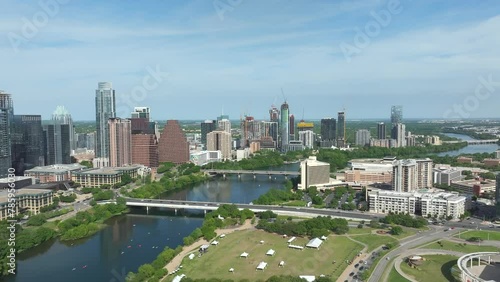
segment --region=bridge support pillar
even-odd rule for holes
[[[149,206],[146,206],[147,214],[149,214]]]
[[[204,215],[208,214],[207,213],[207,210],[204,210]]]
[[[286,181],[288,178],[288,176],[287,175],[284,176],[285,178]]]
[[[269,175],[269,180],[273,179],[272,178],[272,175],[270,173]]]
[[[253,178],[256,179],[256,174],[253,174]]]
[[[177,209],[174,209],[175,213],[176,216],[177,214]]]
[[[241,174],[239,172],[238,174],[238,178],[241,178]]]
[[[226,174],[223,174],[223,178],[226,179]]]

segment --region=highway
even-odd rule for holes
[[[259,212],[269,210],[281,215],[294,215],[327,216],[338,217],[350,219],[355,219],[368,221],[381,218],[385,215],[379,214],[375,214],[364,212],[344,211],[328,209],[323,209],[300,207],[292,207],[282,206],[242,204],[236,203],[226,203],[204,202],[193,201],[171,200],[143,199],[125,198],[128,206],[157,207],[161,207],[177,209],[182,209],[215,210],[222,204],[235,204],[238,208],[243,209],[247,208],[255,212]]]

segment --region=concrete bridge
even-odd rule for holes
[[[204,210],[204,212],[218,209],[220,205],[227,204],[235,204],[240,210],[247,208],[255,212],[262,212],[270,210],[279,215],[308,217],[325,216],[330,216],[339,218],[363,220],[370,220],[383,217],[385,215],[358,212],[333,210],[329,209],[321,209],[301,207],[274,206],[268,205],[258,205],[248,204],[228,203],[206,202],[175,200],[143,199],[126,198],[126,206],[145,207],[149,212],[149,208],[167,208],[174,209],[176,213],[180,209]],[[103,201],[99,204],[114,203],[114,201]]]
[[[473,140],[455,141],[443,141],[443,143],[452,144],[467,142],[468,145],[474,145],[491,144],[495,144],[500,140],[498,139],[489,139],[487,140]]]
[[[261,170],[230,170],[210,169],[205,169],[200,171],[211,174],[222,174],[224,178],[225,176],[229,174],[237,174],[239,178],[242,174],[246,174],[253,175],[255,179],[257,175],[268,175],[270,179],[274,175],[282,175],[286,178],[289,176],[296,176],[300,175],[300,172],[287,171],[283,171]]]

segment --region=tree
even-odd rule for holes
[[[403,231],[402,227],[398,226],[393,226],[391,229],[390,233],[393,235],[399,235],[403,233]]]
[[[88,168],[93,168],[93,164],[92,162],[87,160],[84,160],[80,162],[80,165],[86,166]]]

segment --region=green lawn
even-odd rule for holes
[[[389,274],[387,282],[407,282],[410,280],[408,280],[402,276],[396,271],[395,267],[392,267],[392,268]]]
[[[349,227],[348,235],[349,234],[371,234],[373,230],[377,230],[372,228],[366,227],[360,228],[354,227]]]
[[[415,280],[425,282],[430,281],[435,282],[439,282],[441,281],[446,282],[451,281],[455,281],[451,273],[451,270],[454,265],[456,265],[457,257],[448,255],[427,255],[422,257],[426,259],[422,264],[416,268],[412,268],[405,263],[401,263],[401,269],[407,274],[413,277]]]
[[[500,241],[500,232],[490,231],[467,231],[461,233],[459,237],[457,233],[456,238],[467,239],[473,237],[479,237],[483,239],[484,240],[493,240]]]
[[[299,200],[294,200],[296,201],[292,201],[284,203],[282,204],[285,206],[294,206],[305,207],[307,203],[305,201]]]
[[[239,280],[252,277],[252,281],[259,280],[264,280],[274,275],[314,275],[318,276],[322,274],[329,276],[335,281],[347,266],[345,260],[352,260],[363,247],[343,236],[330,236],[322,245],[319,250],[313,249],[296,250],[287,247],[287,239],[275,234],[271,234],[260,230],[247,231],[237,231],[228,235],[223,239],[219,239],[219,246],[210,246],[209,251],[201,257],[196,256],[193,260],[184,258],[182,272],[192,279],[206,279],[213,278]],[[292,243],[303,247],[308,242],[308,238],[298,238]],[[256,271],[256,267],[261,261],[268,262],[267,268],[263,271]],[[274,256],[266,256],[266,252],[272,248],[277,252]],[[238,257],[244,252],[250,253],[246,259]],[[279,261],[285,261],[285,267],[278,267]],[[229,268],[234,268],[234,273],[229,272]],[[259,244],[262,239],[265,244]]]
[[[413,235],[419,231],[418,229],[410,228],[406,227],[402,227],[403,229],[403,233],[398,235],[391,235],[394,237],[398,239],[399,240]]]
[[[492,246],[481,245],[474,243],[465,243],[465,245],[460,243],[453,242],[445,240],[440,240],[443,246],[443,247],[440,246],[437,242],[437,241],[430,244],[421,246],[420,248],[425,249],[441,249],[455,251],[465,253],[477,252],[488,251],[500,251],[500,249]]]
[[[398,241],[388,235],[380,235],[370,234],[368,235],[352,235],[351,238],[358,241],[362,242],[366,244],[368,248],[367,252],[371,252],[372,251],[378,247],[384,245],[388,243],[397,244]]]

